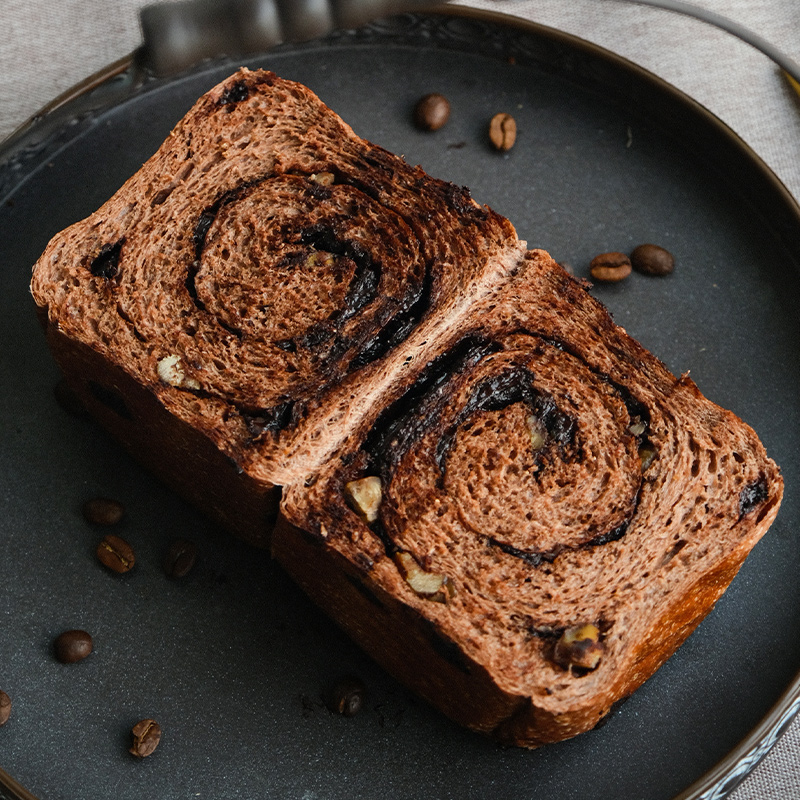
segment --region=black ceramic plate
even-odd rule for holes
[[[599,730],[532,752],[502,748],[453,724],[404,690],[357,650],[291,583],[268,558],[223,534],[156,483],[89,422],[70,417],[52,399],[57,379],[28,295],[29,270],[53,233],[93,211],[148,157],[198,96],[233,70],[231,62],[213,62],[180,77],[133,86],[130,68],[7,144],[0,170],[0,353],[0,389],[4,402],[0,438],[0,683],[14,700],[13,717],[0,731],[0,765],[41,798],[253,798],[534,799],[721,797],[766,749],[795,710],[800,652],[800,532],[798,502],[800,379],[797,320],[800,211],[767,169],[716,119],[671,88],[606,52],[557,32],[495,16],[453,14],[406,16],[303,45],[286,46],[247,62],[306,83],[361,134],[441,177],[471,187],[474,197],[508,216],[531,246],[543,246],[584,276],[592,255],[654,241],[675,253],[678,268],[665,280],[634,275],[623,284],[594,290],[624,326],[678,373],[688,371],[706,394],[753,425],[786,476],[786,499],[777,521],[707,620],[671,660]],[[138,551],[134,572],[117,578],[97,564],[93,551],[102,533],[81,519],[81,502],[98,494],[120,499],[128,511],[119,531]],[[365,709],[350,720],[330,714],[319,701],[322,685],[345,672],[358,674],[370,689]],[[162,576],[161,555],[176,535],[194,539],[204,555],[196,571],[180,584]],[[410,122],[410,110],[421,94],[446,93],[454,109],[448,126],[433,134],[419,133]],[[53,637],[71,627],[92,632],[96,650],[85,662],[63,667],[50,653]],[[155,717],[165,730],[159,750],[143,762],[127,754],[132,723]],[[509,112],[518,120],[518,144],[505,156],[491,151],[486,122],[497,111]]]

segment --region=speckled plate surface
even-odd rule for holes
[[[622,325],[678,374],[688,370],[705,394],[752,424],[783,471],[787,489],[781,514],[716,608],[678,653],[599,730],[535,752],[502,748],[449,722],[385,675],[308,602],[264,552],[254,551],[217,530],[148,476],[90,422],[69,416],[52,398],[57,378],[27,290],[31,267],[53,233],[90,213],[145,161],[197,97],[239,65],[216,60],[170,80],[139,79],[132,64],[119,64],[97,85],[23,131],[0,150],[0,388],[0,687],[13,698],[13,717],[0,731],[0,765],[39,798],[293,798],[305,800],[389,797],[398,800],[524,798],[583,800],[602,798],[721,798],[758,760],[796,710],[800,661],[800,553],[797,486],[800,463],[799,283],[800,211],[771,172],[716,119],[675,90],[605,51],[554,31],[495,15],[455,12],[445,15],[405,16],[245,60],[307,84],[362,135],[459,185],[512,220],[521,236],[586,276],[591,256],[652,240],[676,254],[677,270],[665,280],[635,275],[622,284],[594,289]],[[133,544],[139,560],[133,572],[117,577],[98,565],[93,552],[104,532],[83,521],[81,502],[97,495],[119,498],[127,512],[117,532]],[[323,684],[344,673],[358,674],[370,689],[364,711],[350,720],[329,714],[319,699]],[[453,109],[449,125],[431,135],[411,125],[411,107],[431,90],[447,94]],[[168,581],[160,570],[163,553],[177,535],[195,540],[203,557],[183,582]],[[89,659],[69,667],[54,661],[53,637],[69,627],[91,631],[96,647]],[[140,761],[128,754],[130,726],[143,717],[157,718],[165,733],[156,754]],[[487,122],[498,110],[513,114],[520,130],[515,148],[503,156],[487,145]]]

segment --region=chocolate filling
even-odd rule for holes
[[[317,250],[352,259],[356,266],[355,273],[351,281],[343,307],[336,317],[342,322],[354,316],[374,300],[381,277],[381,266],[373,260],[368,252],[360,244],[338,238],[331,228],[323,225],[316,225],[301,232],[300,242]]]
[[[382,357],[404,341],[419,323],[429,309],[432,279],[430,270],[427,266],[422,284],[413,291],[408,293],[402,306],[361,349],[351,363],[350,370],[354,371]]]
[[[502,349],[501,344],[474,334],[463,339],[454,347],[430,363],[411,387],[381,414],[364,440],[361,451],[366,455],[365,474],[379,475],[385,487],[390,485],[394,468],[431,427],[437,426],[449,395],[449,384],[457,374],[471,368],[488,355]],[[548,437],[562,452],[576,441],[577,422],[572,416],[560,410],[553,397],[534,388],[535,374],[525,366],[518,365],[483,380],[473,388],[465,404],[443,432],[436,445],[434,457],[442,476],[458,430],[473,414],[482,411],[499,411],[521,401],[546,432]],[[488,544],[534,567],[553,560],[568,547],[557,547],[545,552],[523,550],[488,536]],[[641,484],[625,521],[581,544],[580,548],[601,546],[620,539],[625,535],[637,509],[641,490]],[[650,417],[647,407],[605,375],[600,373],[601,378],[615,389],[626,406],[630,419],[648,428]],[[388,555],[392,555],[397,548],[380,519],[369,526],[381,540]],[[638,442],[649,442],[644,432],[635,436]],[[543,341],[548,346],[559,346],[556,342]],[[580,448],[573,457],[582,458]]]
[[[539,552],[519,549],[490,537],[488,541],[489,544],[498,548],[507,554],[513,556],[522,560],[531,566],[537,567],[544,561],[553,562],[558,553],[547,554]]]
[[[379,474],[386,484],[390,479],[392,470],[429,428],[437,407],[446,395],[445,389],[447,384],[454,375],[477,364],[483,357],[501,349],[500,345],[478,336],[469,336],[462,340],[458,344],[429,363],[415,382],[404,394],[382,412],[365,439],[362,449],[368,454],[369,474]]]
[[[739,498],[739,517],[740,519],[750,513],[761,504],[767,500],[769,493],[766,478],[762,475],[755,481],[748,484],[740,491]]]
[[[234,105],[247,99],[250,94],[250,88],[244,80],[240,80],[231,85],[221,96],[217,102],[218,106],[223,106]]]
[[[118,271],[121,252],[122,247],[125,241],[124,237],[112,244],[106,244],[102,246],[98,254],[91,262],[89,268],[92,275],[108,280],[116,276]]]
[[[287,401],[270,408],[257,410],[246,410],[240,409],[239,412],[246,425],[252,441],[259,439],[268,433],[276,434],[285,428],[295,424],[298,411],[293,401]]]
[[[299,231],[298,244],[351,260],[356,265],[342,308],[324,320],[314,324],[303,336],[274,341],[274,345],[287,352],[296,352],[298,348],[312,351],[331,341],[323,356],[327,363],[342,358],[354,344],[360,347],[346,368],[348,374],[381,357],[405,340],[427,311],[430,302],[431,276],[427,268],[422,282],[409,285],[402,301],[379,320],[380,328],[377,333],[364,331],[354,339],[339,333],[347,321],[355,317],[377,298],[381,278],[382,266],[359,244],[340,237],[330,226],[318,224]],[[208,233],[222,207],[240,197],[246,191],[261,181],[254,181],[226,192],[200,214],[193,233],[194,260],[187,271],[185,283],[188,293],[199,310],[206,310],[198,295],[195,283]],[[300,251],[288,255],[282,262],[282,266],[302,265],[308,254]],[[311,190],[315,197],[323,201],[331,192],[326,188],[312,183]],[[219,322],[228,332],[241,338],[243,332]],[[353,183],[360,191],[367,188]],[[358,339],[367,339],[359,344]]]
[[[581,353],[567,342],[557,338],[541,336],[537,333],[526,328],[520,328],[513,331],[513,334],[522,334],[539,340],[544,344],[555,348],[570,355],[584,363],[585,368],[613,388],[620,397],[625,405],[632,422],[637,419],[643,423],[646,430],[650,423],[650,414],[646,405],[633,395],[627,387],[615,381],[607,374],[585,363]],[[640,434],[637,438],[641,441],[647,440]]]
[[[552,397],[533,388],[535,377],[531,371],[524,367],[516,367],[487,379],[476,386],[467,402],[436,445],[436,461],[440,471],[444,475],[447,459],[458,429],[471,416],[480,411],[499,411],[518,402],[524,403],[528,408],[532,416],[542,425],[550,438],[562,447],[571,444],[574,440],[576,424],[574,419],[558,409]]]
[[[628,517],[623,523],[606,533],[601,534],[582,544],[577,547],[571,547],[559,546],[547,551],[526,550],[517,548],[491,537],[487,540],[490,545],[497,547],[502,551],[521,560],[534,567],[540,566],[544,562],[551,563],[563,552],[568,549],[580,549],[601,546],[620,539],[625,535],[638,506],[639,498],[638,492],[632,509]]]

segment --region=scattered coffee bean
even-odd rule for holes
[[[496,149],[502,151],[508,151],[515,144],[517,130],[515,121],[513,117],[506,113],[502,112],[495,115],[490,121],[489,134],[491,142]]]
[[[1,690],[0,691],[0,726],[3,726],[9,719],[11,712],[11,699],[7,693]]]
[[[641,273],[653,276],[666,276],[674,271],[674,257],[669,251],[657,245],[651,244],[642,244],[634,249],[630,257],[633,269]]]
[[[627,278],[631,272],[631,262],[626,254],[619,252],[610,252],[597,255],[590,263],[590,274],[593,279],[602,282],[616,282]]]
[[[93,643],[91,635],[85,631],[81,630],[68,630],[59,635],[55,640],[54,647],[56,659],[63,664],[68,664],[75,663],[84,659],[89,656],[93,648]]]
[[[57,402],[62,409],[72,416],[78,418],[89,418],[88,413],[79,398],[68,384],[65,379],[61,378],[55,385],[53,391],[54,396]]]
[[[121,520],[124,514],[124,508],[122,504],[115,500],[101,497],[92,499],[84,503],[82,511],[85,518],[88,522],[92,524],[108,526],[118,524]]]
[[[132,729],[133,743],[129,752],[135,756],[141,758],[147,757],[153,753],[157,747],[160,741],[162,733],[161,727],[155,720],[149,719],[140,720]]]
[[[135,554],[132,547],[124,540],[117,536],[109,534],[105,536],[98,546],[96,552],[98,558],[103,565],[115,572],[120,574],[125,573],[132,569],[135,563]]]
[[[450,104],[446,97],[437,93],[431,93],[420,99],[416,105],[414,111],[414,120],[416,125],[423,130],[434,131],[438,130],[444,126],[449,119],[450,111]]]
[[[356,715],[362,709],[366,693],[365,685],[357,678],[348,676],[340,679],[330,686],[324,695],[325,704],[330,711],[348,717]]]
[[[163,561],[163,568],[166,575],[171,578],[178,579],[185,577],[192,569],[195,563],[197,556],[197,548],[194,543],[183,539],[177,539],[171,545]]]

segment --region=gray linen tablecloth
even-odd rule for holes
[[[706,106],[743,138],[779,176],[795,198],[800,199],[800,100],[770,59],[735,38],[695,20],[669,12],[613,0],[462,0],[462,4],[512,14],[558,28],[599,44],[656,73]],[[0,136],[1,140],[51,99],[101,68],[131,52],[141,41],[137,12],[144,2],[135,0],[0,0]],[[800,0],[694,0],[695,4],[714,11],[748,27],[800,62]],[[732,796],[732,800],[785,800],[800,797],[800,720],[796,721],[770,754]]]

